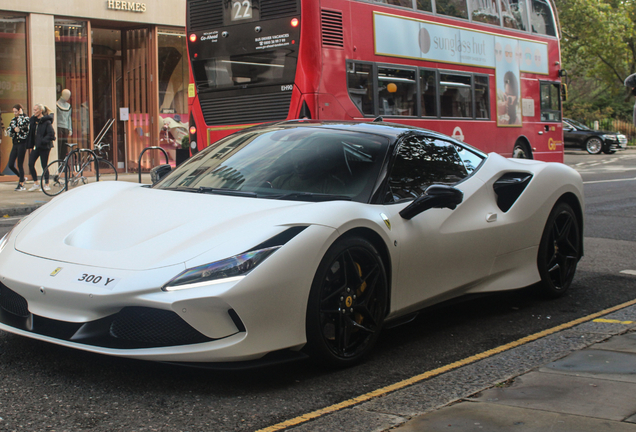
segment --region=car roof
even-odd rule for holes
[[[438,138],[451,141],[461,145],[465,145],[465,143],[458,142],[453,138],[441,133],[426,129],[396,123],[380,121],[343,121],[321,120],[288,120],[288,121],[269,123],[257,126],[255,128],[266,128],[274,126],[279,127],[287,127],[291,128],[298,127],[314,127],[328,129],[368,133],[386,137],[390,139],[391,143],[395,141],[406,133],[422,133],[434,138]]]

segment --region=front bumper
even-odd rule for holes
[[[312,226],[275,253],[243,279],[217,283],[213,285],[168,292],[162,291],[160,287],[186,268],[184,264],[142,271],[104,269],[36,257],[12,250],[0,253],[0,330],[77,349],[116,356],[166,362],[231,362],[256,360],[271,352],[288,349],[297,350],[305,344],[305,315],[307,300],[315,270],[336,230],[322,226]],[[107,288],[78,282],[82,274],[98,274],[118,281]],[[293,247],[296,242],[323,245],[315,248]]]

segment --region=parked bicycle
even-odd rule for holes
[[[108,179],[111,179],[112,175],[114,175],[114,180],[118,180],[118,174],[116,169],[112,163],[108,159],[108,153],[106,149],[110,148],[110,144],[99,142],[94,145],[94,151],[97,155],[98,167],[98,173],[101,181],[103,175],[108,175]]]
[[[47,167],[49,175],[49,188],[45,188],[45,176],[42,176],[41,180],[43,192],[50,196],[55,196],[68,189],[91,182],[99,181],[100,170],[103,168],[104,172],[111,170],[115,173],[115,181],[117,178],[117,174],[112,164],[108,161],[97,156],[95,152],[89,149],[75,148],[77,144],[66,144],[71,150],[64,159],[53,160]],[[99,150],[104,150],[101,146]]]

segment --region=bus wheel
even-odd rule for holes
[[[512,156],[513,158],[532,159],[530,152],[525,144],[521,142],[516,142],[513,148]]]

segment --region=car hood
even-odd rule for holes
[[[80,187],[57,198],[37,211],[20,225],[15,242],[15,250],[42,258],[100,267],[133,270],[145,270],[183,263],[203,253],[217,248],[218,259],[244,252],[293,225],[298,216],[295,210],[320,205],[315,203],[248,198],[161,190],[148,188],[137,184],[121,182],[103,182]]]

